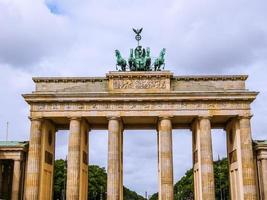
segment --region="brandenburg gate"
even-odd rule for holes
[[[174,76],[170,71],[161,71],[137,72],[109,72],[106,77],[94,78],[83,77],[75,78],[68,77],[64,78],[33,78],[37,89],[31,94],[22,95],[30,105],[31,131],[26,179],[26,200],[52,199],[53,169],[55,150],[55,132],[60,129],[69,129],[68,161],[67,178],[67,199],[87,199],[88,132],[93,129],[108,129],[108,181],[107,192],[108,200],[122,200],[123,172],[123,131],[127,129],[153,129],[157,131],[158,145],[158,164],[159,200],[173,200],[173,173],[172,142],[172,129],[188,128],[192,130],[195,199],[215,199],[212,149],[211,128],[224,128],[227,132],[227,147],[232,199],[256,199],[256,183],[252,147],[250,120],[251,115],[250,104],[255,98],[258,93],[249,91],[245,86],[246,76]]]
[[[158,182],[159,200],[173,200],[173,167],[180,168],[173,165],[172,136],[172,129],[190,129],[192,133],[192,146],[194,178],[194,195],[196,200],[215,200],[215,194],[211,130],[215,128],[222,128],[226,130],[227,144],[227,152],[229,163],[229,168],[231,199],[236,200],[257,200],[256,179],[256,173],[254,164],[250,123],[251,114],[250,105],[259,93],[248,90],[245,85],[247,77],[243,75],[227,76],[175,76],[169,71],[163,69],[165,49],[161,51],[160,57],[154,63],[154,69],[150,70],[149,49],[145,51],[139,44],[133,53],[132,49],[129,61],[130,71],[126,71],[126,62],[116,50],[117,66],[121,67],[120,71],[111,71],[104,77],[48,77],[32,78],[37,87],[33,93],[22,95],[30,106],[31,129],[25,188],[25,200],[41,200],[52,199],[53,175],[53,169],[55,154],[55,135],[58,130],[69,130],[69,134],[66,197],[70,200],[87,199],[88,177],[88,160],[89,142],[88,133],[94,129],[108,129],[108,139],[107,200],[123,200],[123,131],[129,129],[152,129],[157,132],[158,148]],[[141,30],[135,30],[138,36]]]

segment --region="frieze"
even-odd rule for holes
[[[128,79],[114,79],[113,82],[113,89],[166,89],[166,79],[138,79],[134,80]]]
[[[212,102],[211,101],[207,102],[200,101],[188,102],[184,101],[174,102],[176,101],[170,102],[152,102],[146,101],[148,102],[94,102],[74,103],[76,102],[70,103],[33,103],[31,107],[31,111],[41,112],[46,111],[46,112],[61,111],[120,111],[129,110],[133,111],[152,110],[165,110],[163,111],[170,110],[246,110],[250,109],[249,102],[243,101],[228,101],[220,102],[216,101]]]

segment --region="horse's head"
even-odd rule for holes
[[[161,52],[161,56],[164,56],[166,52],[166,49],[164,47]]]
[[[116,49],[115,52],[116,57],[120,57],[120,53],[119,50]]]

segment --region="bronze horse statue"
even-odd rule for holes
[[[126,71],[126,69],[127,63],[125,59],[123,59],[119,51],[120,50],[115,50],[115,54],[117,59],[116,68],[117,70],[117,66],[120,66],[121,67],[120,71]]]
[[[163,69],[162,67],[163,71],[165,66],[165,61],[164,57],[166,52],[166,50],[167,49],[163,48],[160,53],[159,57],[154,61],[154,70],[157,71],[161,71],[161,67],[163,64]]]

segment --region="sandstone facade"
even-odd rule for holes
[[[43,199],[51,199],[51,178],[53,174],[54,146],[54,135],[57,129],[70,129],[70,136],[68,162],[67,199],[86,199],[83,193],[87,192],[82,182],[87,175],[82,166],[83,162],[82,155],[88,156],[88,140],[85,139],[90,129],[108,129],[109,134],[108,151],[108,188],[107,194],[108,200],[122,200],[123,168],[123,129],[154,129],[158,131],[159,178],[159,200],[173,200],[173,169],[172,146],[172,129],[187,128],[192,130],[193,140],[195,199],[211,200],[215,199],[211,134],[211,128],[225,128],[227,132],[227,147],[230,164],[231,199],[255,200],[257,196],[256,172],[254,167],[250,123],[251,112],[250,105],[259,93],[248,90],[245,86],[246,76],[174,76],[170,71],[159,71],[157,72],[110,72],[104,77],[93,78],[83,77],[52,77],[33,78],[37,88],[33,93],[23,95],[30,106],[30,116],[32,123],[26,183],[26,199],[30,200]],[[52,158],[52,162],[46,162],[46,156]],[[46,173],[45,178],[38,176]],[[51,142],[43,142],[44,139]]]

